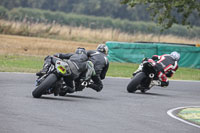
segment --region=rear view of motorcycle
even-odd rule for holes
[[[137,91],[138,90],[139,90],[143,93],[144,93],[154,86],[157,85],[159,86],[161,83],[158,79],[157,75],[157,71],[155,67],[156,63],[154,60],[150,59],[145,59],[140,65],[138,69],[134,74],[133,72],[133,76],[127,87],[127,91],[130,93],[133,93]]]
[[[64,80],[64,77],[68,76],[68,77],[72,76],[72,72],[69,65],[70,61],[68,60],[61,60],[60,58],[52,57],[55,63],[52,63],[47,72],[43,75],[39,77],[36,81],[36,88],[33,90],[32,95],[35,98],[39,98],[43,95],[55,94],[53,95],[55,96],[59,95],[60,96],[64,96],[68,93],[74,93],[72,92],[71,92],[71,88],[68,86],[67,85]],[[95,75],[95,72],[93,63],[91,61],[87,61],[87,69],[86,73],[83,74],[81,78],[80,76],[80,86],[74,91],[82,91],[88,84],[92,83],[91,80],[91,76]]]
[[[51,65],[47,73],[40,77],[36,80],[36,88],[33,90],[32,95],[35,98],[39,98],[43,95],[47,94],[51,94],[54,93],[54,95],[58,95],[60,88],[62,88],[63,84],[63,82],[62,78],[65,76],[71,75],[71,71],[69,66],[67,62],[65,62],[58,58],[55,63],[56,64],[51,64]]]
[[[94,83],[93,82],[91,79],[92,76],[96,74],[94,69],[94,65],[91,61],[87,61],[87,71],[81,75],[80,75],[78,83],[75,81],[74,80],[75,88],[75,92],[80,91],[81,91],[90,84]],[[68,86],[64,84],[63,85],[60,89],[59,96],[64,96],[66,95],[68,91],[67,88]]]

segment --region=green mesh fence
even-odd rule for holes
[[[179,62],[179,66],[181,67],[200,68],[200,47],[195,47],[195,45],[172,44],[160,43],[135,43],[117,42],[106,42],[106,46],[107,45],[109,49],[109,53],[108,57],[111,62],[122,62],[137,63],[141,63],[142,59],[145,57],[151,58],[153,54],[154,55],[157,55],[168,54],[174,51],[176,51],[180,53],[181,54],[181,58]]]

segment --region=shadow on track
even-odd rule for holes
[[[41,98],[37,98],[39,101],[39,99],[46,100],[51,100],[66,101],[77,101],[79,99],[85,99],[98,100],[102,100],[99,98],[87,96],[72,95],[59,96],[55,97],[54,95],[53,97],[46,95],[48,96],[42,96]],[[35,97],[34,99],[36,99]]]
[[[68,99],[61,97],[46,97],[44,96],[40,98],[36,98],[39,99],[48,100],[52,100],[65,101],[78,101],[73,99]]]
[[[87,96],[73,95],[66,95],[61,97],[67,97],[76,98],[87,99],[98,100],[102,100],[100,98]]]
[[[155,93],[145,92],[147,93],[136,92],[132,94],[146,95],[153,96],[160,96],[171,97],[171,95],[161,94]]]

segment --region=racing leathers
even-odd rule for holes
[[[89,58],[89,59],[94,65],[94,67],[96,74],[95,76],[92,76],[92,80],[94,83],[88,85],[87,87],[89,87],[97,91],[98,92],[102,90],[103,88],[103,84],[101,80],[105,79],[106,74],[109,67],[109,62],[107,56],[102,52],[101,52],[94,50],[89,50],[88,52],[87,50],[87,54]]]
[[[65,59],[65,60],[68,64],[69,65],[72,72],[71,76],[63,77],[65,82],[67,85],[68,89],[68,93],[71,93],[75,91],[74,89],[73,82],[74,80],[78,79],[80,75],[86,71],[87,71],[87,64],[88,58],[87,54],[79,54],[73,53],[75,54],[70,53],[66,54],[60,53],[61,54],[56,54],[53,56],[48,56],[45,58],[45,62],[42,70],[35,75],[39,76],[42,75],[42,74],[47,72],[51,64],[55,64],[56,58]]]
[[[161,81],[161,85],[162,87],[170,85],[169,84],[169,82],[167,77],[172,77],[174,73],[175,73],[178,68],[178,62],[172,58],[169,54],[165,54],[160,56],[156,55],[154,55],[153,54],[152,59],[156,61],[156,67],[158,71],[158,75],[157,75],[160,81]]]
[[[87,64],[88,58],[86,54],[78,54],[74,53],[76,54],[59,54],[55,55],[57,56],[61,59],[68,59],[68,62],[70,62],[69,64],[71,68],[73,74],[72,75],[68,77],[64,77],[64,79],[66,83],[70,88],[70,90],[68,87],[68,90],[72,91],[70,93],[74,92],[75,90],[73,85],[73,81],[75,81],[79,79],[80,75],[81,75],[87,71]]]

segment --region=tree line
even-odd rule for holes
[[[161,0],[121,0],[121,4],[125,4],[128,5],[133,8],[134,7],[137,5],[145,4],[147,6],[147,10],[150,12],[152,19],[156,21],[159,25],[162,25],[163,29],[167,29],[171,27],[172,27],[173,24],[177,24],[186,25],[192,27],[195,21],[195,19],[199,19],[200,17],[200,0],[167,0],[169,1]],[[191,18],[192,16],[193,18],[193,19]]]
[[[148,22],[152,20],[149,13],[146,9],[148,5],[146,4],[137,5],[132,8],[127,5],[124,5],[120,4],[121,0],[1,0],[0,3],[1,6],[5,7],[10,10],[11,9],[19,7],[30,8],[36,8],[46,10],[55,11],[59,11],[67,13],[71,13],[88,15],[105,17],[109,17],[117,19],[127,19],[133,21],[144,21]],[[189,22],[193,25],[200,26],[200,19],[198,16],[198,12],[194,12],[193,14],[189,16]],[[176,18],[180,17],[179,14],[174,13],[173,16],[178,17]]]
[[[66,25],[74,27],[80,27],[80,26],[89,28],[94,29],[104,29],[106,28],[118,30],[122,32],[130,33],[131,34],[140,33],[160,35],[160,34],[165,35],[171,34],[173,35],[191,38],[199,37],[200,31],[200,27],[198,27],[194,26],[193,28],[189,30],[185,27],[180,25],[174,25],[171,29],[165,30],[165,31],[161,33],[161,27],[152,22],[132,21],[127,20],[115,19],[108,17],[100,17],[84,15],[76,14],[69,13],[67,14],[63,12],[42,10],[38,9],[26,8],[14,8],[10,10],[0,6],[0,18],[2,18],[6,20],[14,21],[18,21],[32,23],[41,23],[54,24],[56,23],[60,25]],[[1,33],[1,29],[0,27],[0,31]]]

